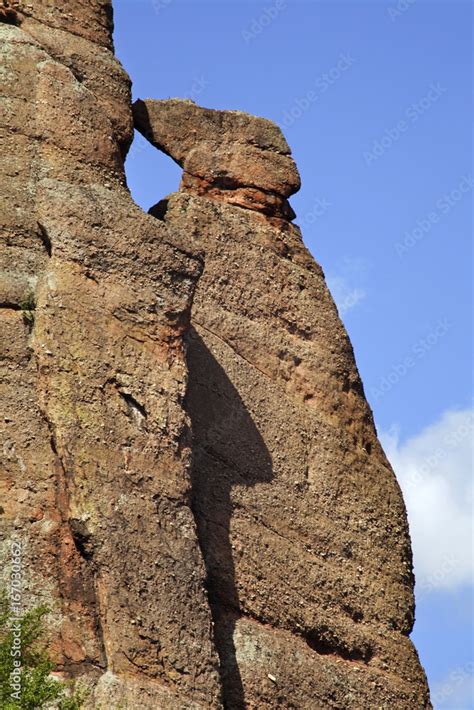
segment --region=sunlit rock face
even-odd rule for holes
[[[59,669],[98,687],[90,699],[93,708],[128,702],[134,707],[177,708],[185,697],[204,707],[220,706],[220,684],[210,609],[204,584],[206,574],[191,508],[191,456],[188,418],[183,407],[187,378],[183,337],[188,328],[193,290],[203,266],[201,258],[161,223],[135,206],[125,185],[122,159],[133,132],[128,78],[110,51],[110,7],[105,3],[83,2],[16,4],[16,24],[2,24],[3,109],[2,195],[8,195],[2,215],[1,386],[2,490],[6,503],[2,517],[3,559],[8,570],[10,539],[24,541],[25,602],[45,601],[52,609],[52,648]]]
[[[171,99],[138,101],[134,105],[135,126],[154,145],[169,155],[183,168],[182,187],[188,193],[207,197],[274,216],[291,219],[295,216],[286,199],[300,188],[300,178],[288,146],[279,128],[270,121],[236,111],[221,111],[205,109],[188,100]]]
[[[111,6],[106,0],[18,1],[0,7],[3,96],[2,103],[2,241],[0,277],[1,505],[1,552],[4,574],[8,576],[11,540],[23,543],[24,603],[47,602],[51,609],[52,652],[59,671],[90,685],[89,707],[198,708],[430,708],[425,677],[409,637],[413,622],[413,574],[405,510],[397,482],[379,444],[351,348],[320,269],[306,249],[288,199],[301,185],[286,139],[272,122],[235,111],[212,111],[185,100],[137,101],[132,114],[129,79],[113,55]],[[160,200],[148,216],[134,204],[125,184],[123,162],[132,138],[133,121],[149,140],[184,167],[180,191]]]

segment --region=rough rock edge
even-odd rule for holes
[[[279,127],[271,121],[238,111],[226,111],[202,108],[190,100],[171,99],[167,100],[137,100],[133,106],[135,126],[151,144],[167,154],[184,169],[180,189],[191,194],[235,205],[260,212],[269,217],[291,222],[296,216],[287,199],[300,188],[300,178],[289,147]]]

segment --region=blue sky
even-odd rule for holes
[[[306,243],[323,268],[352,341],[380,435],[405,493],[413,537],[418,603],[414,639],[428,674],[436,709],[465,710],[473,707],[474,655],[472,641],[473,592],[472,579],[472,334],[471,323],[472,283],[472,8],[469,2],[406,0],[355,2],[284,1],[115,0],[116,52],[134,80],[134,98],[190,97],[203,106],[243,110],[273,119],[282,126],[302,175],[302,191],[291,200]],[[179,185],[180,169],[137,137],[127,162],[127,176],[135,200],[146,209]]]

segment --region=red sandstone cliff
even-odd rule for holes
[[[299,177],[286,142],[275,124],[237,112],[205,110],[188,101],[143,101],[134,106],[136,127],[184,168],[181,190],[145,214],[132,202],[122,169],[133,127],[128,78],[112,54],[110,5],[107,0],[15,1],[1,8],[3,88],[2,113],[2,227],[0,317],[2,556],[8,569],[8,540],[19,537],[24,544],[25,594],[34,604],[43,599],[52,607],[53,648],[59,669],[92,685],[90,707],[169,708],[430,708],[425,678],[409,636],[413,621],[413,575],[405,510],[397,482],[379,444],[349,342],[319,268],[305,248],[287,199],[299,188]]]

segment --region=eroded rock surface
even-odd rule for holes
[[[181,189],[146,215],[133,203],[125,184],[123,161],[133,134],[129,79],[113,55],[111,6],[108,0],[74,0],[64,2],[11,0],[0,8],[2,79],[2,247],[0,255],[1,551],[3,576],[8,576],[11,540],[23,543],[24,603],[47,602],[52,608],[53,651],[59,671],[91,684],[90,708],[193,708],[430,708],[424,674],[408,635],[413,624],[413,576],[405,509],[395,477],[380,447],[349,342],[319,267],[305,248],[287,199],[299,188],[299,176],[281,132],[273,123],[234,111],[212,111],[181,100],[137,102],[134,113],[137,127],[184,168]]]
[[[215,191],[197,192],[184,176],[179,192],[158,203],[150,212],[205,251],[205,268],[194,297],[191,329],[187,336],[189,379],[187,406],[193,429],[193,506],[206,567],[226,707],[428,707],[425,677],[408,636],[413,626],[413,583],[411,553],[404,505],[395,476],[379,444],[351,347],[320,269],[303,245],[300,229],[270,211],[266,216],[259,207],[242,209]],[[254,185],[253,162],[245,160],[247,143],[258,144],[264,162],[275,150],[289,156],[283,136],[273,124],[241,113],[200,109],[188,101],[136,102],[134,115],[138,126],[147,129],[153,143],[176,159],[186,169],[198,151],[201,175],[224,175],[232,171],[226,140],[234,136],[232,152],[239,166],[238,184]],[[225,147],[212,150],[206,136],[222,134]],[[274,179],[270,160],[264,175]],[[205,128],[193,127],[202,115]],[[285,174],[293,175],[288,162]]]
[[[20,24],[0,24],[3,79],[2,125],[2,257],[0,313],[2,415],[0,419],[2,506],[1,527],[3,570],[8,574],[11,539],[23,542],[24,603],[46,602],[52,609],[53,650],[59,669],[97,685],[90,707],[97,708],[134,701],[132,707],[175,708],[187,697],[198,707],[219,707],[218,661],[212,638],[211,616],[204,588],[205,572],[190,504],[190,450],[187,418],[182,405],[187,379],[182,337],[188,323],[193,292],[203,261],[163,225],[136,208],[124,184],[122,155],[132,127],[128,78],[115,94],[123,99],[107,111],[104,91],[108,81],[125,75],[110,51],[110,26],[103,32],[104,3],[86,2],[67,5],[74,21],[63,23],[64,3],[16,4]],[[73,67],[84,66],[98,56],[91,82],[79,79]],[[106,65],[115,68],[97,94],[95,81]]]
[[[150,142],[173,158],[183,169],[182,187],[189,193],[207,196],[245,208],[257,210],[266,214],[291,219],[295,216],[286,199],[300,188],[300,178],[287,143],[278,127],[270,121],[237,111],[219,111],[202,108],[190,100],[171,99],[138,101],[134,105],[135,125]]]
[[[190,236],[205,250],[205,269],[197,287],[192,312],[193,327],[187,336],[189,379],[187,402],[193,430],[193,505],[208,576],[209,597],[215,625],[216,645],[220,655],[226,707],[272,708],[279,706],[294,708],[429,707],[423,671],[409,637],[413,622],[413,583],[411,553],[404,506],[397,482],[378,441],[348,339],[324,281],[322,271],[304,247],[299,228],[287,223],[278,228],[261,215],[182,192],[168,198],[164,220],[174,230]]]

